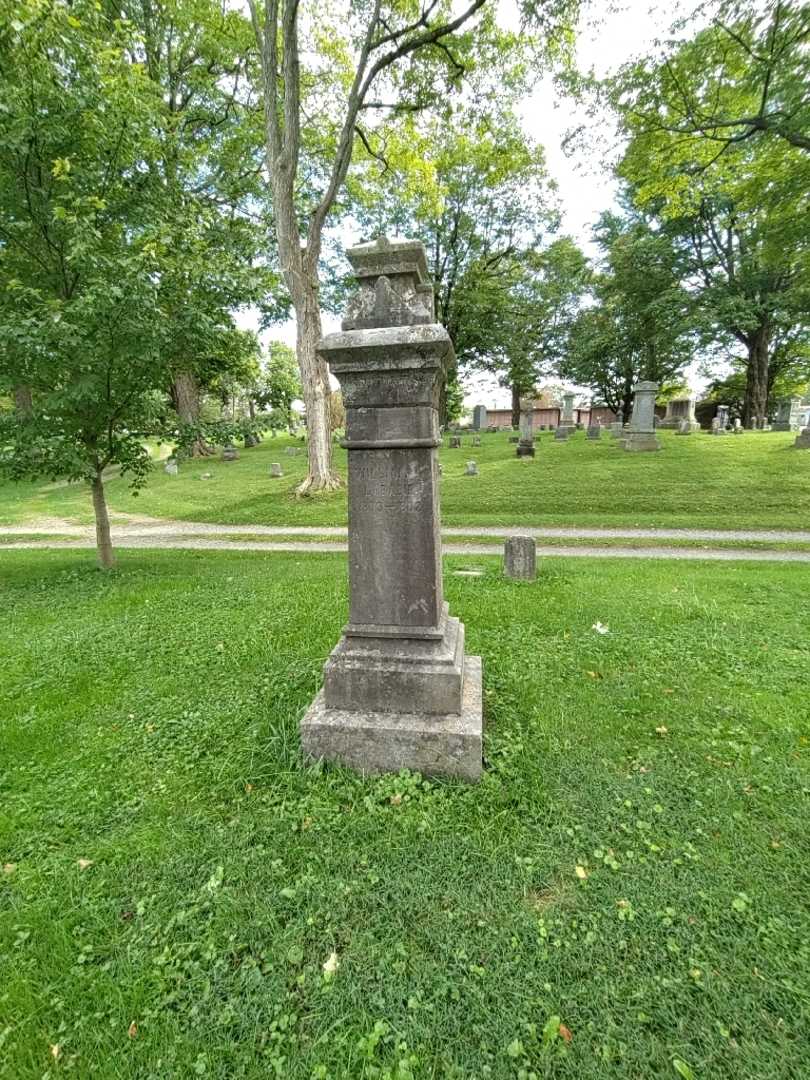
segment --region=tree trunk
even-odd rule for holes
[[[14,388],[14,397],[15,407],[20,416],[26,419],[31,417],[33,410],[33,405],[31,388],[26,385],[19,385]]]
[[[760,326],[748,340],[748,359],[746,388],[743,412],[743,425],[748,429],[752,424],[754,417],[762,418],[767,416],[768,402],[768,387],[770,334],[768,326]]]
[[[329,420],[329,399],[331,392],[327,365],[317,354],[316,349],[321,336],[321,320],[318,299],[317,280],[302,274],[291,292],[296,316],[296,346],[305,406],[308,442],[308,475],[296,491],[301,495],[340,488],[340,478],[332,472],[332,444]]]
[[[99,564],[105,571],[114,568],[115,562],[112,545],[109,519],[106,502],[102,472],[99,468],[91,484],[96,526],[97,549]]]
[[[513,383],[511,387],[511,424],[512,428],[517,429],[520,424],[520,401],[521,391],[519,386]]]
[[[180,371],[175,374],[171,390],[172,403],[182,424],[193,426],[199,424],[200,412],[200,391],[198,382],[194,374],[188,371]],[[192,458],[207,456],[213,453],[213,449],[203,438],[198,436],[189,447],[188,452]]]

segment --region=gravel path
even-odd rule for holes
[[[672,546],[647,548],[584,546],[537,546],[537,556],[668,559],[691,561],[711,560],[720,561],[810,562],[810,551],[725,549],[692,549]],[[346,542],[315,541],[231,540],[209,536],[181,535],[161,535],[154,533],[131,536],[115,536],[116,546],[140,548],[286,552],[346,552]],[[17,541],[1,545],[0,549],[95,548],[95,538],[70,536],[61,541],[39,540]],[[444,554],[457,555],[502,555],[502,544],[451,543],[442,545]]]
[[[810,543],[810,531],[794,530],[737,530],[609,527],[602,528],[568,527],[498,526],[443,526],[442,533],[446,537],[483,536],[503,537],[526,534],[535,538],[584,539],[641,539],[703,541]],[[128,517],[122,521],[113,520],[113,536],[116,543],[161,537],[187,537],[248,536],[252,537],[297,536],[325,536],[346,537],[347,529],[343,526],[228,525]],[[93,527],[49,518],[20,525],[0,525],[0,536],[48,535],[85,538],[93,535]]]

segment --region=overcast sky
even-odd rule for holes
[[[581,124],[591,130],[591,122],[586,113],[558,93],[550,77],[543,80],[523,104],[521,114],[526,131],[545,148],[549,172],[558,185],[563,214],[562,231],[572,235],[587,250],[591,250],[591,227],[601,212],[614,204],[616,185],[612,178],[609,159],[575,152],[569,156],[562,150],[566,132]],[[632,57],[653,51],[657,38],[665,37],[676,13],[679,0],[593,0],[580,28],[577,44],[578,68],[583,71],[594,70],[598,76],[604,76]],[[490,379],[472,379],[465,382],[465,402],[469,407],[480,401],[491,407],[509,405],[509,392],[501,389]],[[514,0],[500,0],[500,19],[506,25],[517,25]],[[295,345],[294,322],[275,327],[269,336]],[[338,328],[339,320],[324,314],[324,332]],[[691,381],[698,389],[701,381],[693,377]],[[603,139],[603,145],[610,145],[613,139]]]

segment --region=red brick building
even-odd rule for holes
[[[575,423],[580,423],[587,427],[590,423],[606,425],[613,423],[616,419],[616,415],[610,408],[597,406],[592,411],[588,408],[574,409],[573,414]],[[559,425],[562,415],[562,407],[548,407],[537,401],[534,406],[532,417],[534,430],[543,426],[555,428]],[[510,408],[498,409],[487,409],[487,426],[494,426],[500,428],[512,428],[512,414]]]

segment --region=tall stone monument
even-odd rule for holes
[[[487,425],[487,410],[485,406],[481,404],[475,406],[473,410],[472,427],[474,431],[482,431]]]
[[[439,392],[454,350],[446,330],[435,321],[433,295],[423,246],[417,242],[389,242],[383,238],[347,251],[360,287],[350,304],[340,332],[325,336],[318,350],[340,382],[346,411],[349,517],[349,621],[324,667],[324,686],[301,722],[302,751],[310,759],[327,759],[370,773],[409,768],[430,775],[454,776],[473,781],[480,777],[482,756],[482,668],[480,656],[465,656],[464,625],[450,614],[443,598],[437,448],[440,444],[438,418]]]
[[[574,407],[575,393],[568,392],[563,395],[563,407],[562,416],[558,426],[569,428],[573,431],[576,426],[576,421],[574,415]]]
[[[799,397],[793,397],[778,400],[778,412],[772,428],[775,431],[799,431],[799,416],[802,406],[802,399]]]
[[[516,451],[517,457],[535,457],[533,423],[533,417],[534,401],[533,397],[525,396],[519,399],[520,411],[520,432],[519,441]]]
[[[661,444],[655,433],[655,401],[658,390],[658,384],[651,381],[643,381],[636,384],[631,419],[624,441],[624,450],[633,452],[656,451],[661,449]]]

